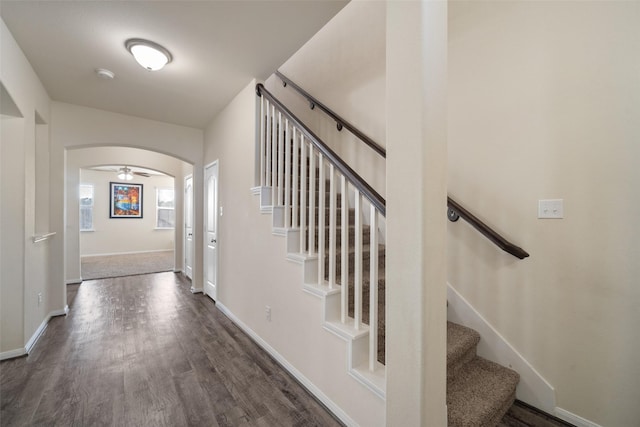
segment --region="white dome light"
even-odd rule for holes
[[[125,42],[126,48],[134,57],[137,62],[144,68],[150,71],[156,71],[162,69],[167,63],[171,62],[172,57],[168,50],[158,44],[142,39],[130,39]]]

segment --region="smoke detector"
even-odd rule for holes
[[[107,69],[100,68],[95,70],[97,76],[101,78],[106,80],[110,80],[114,78],[115,74],[111,71]]]

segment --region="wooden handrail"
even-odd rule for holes
[[[448,218],[455,223],[461,217],[482,234],[503,250],[516,257],[522,259],[529,257],[529,254],[521,248],[510,242],[455,201],[449,197],[447,198],[448,212]]]
[[[337,128],[340,131],[343,127],[345,128],[384,158],[386,158],[386,150],[351,124],[323,104],[291,80],[278,71],[276,71],[275,75],[283,81],[284,86],[290,85],[295,90],[308,100],[310,104],[310,108],[313,109],[317,106],[319,108],[336,122]]]
[[[336,166],[370,201],[385,217],[386,213],[386,201],[358,175],[322,141],[270,93],[266,90],[262,84],[258,84],[255,89],[260,97],[264,91],[266,96],[284,112],[305,134],[323,154],[333,162]],[[530,256],[525,250],[510,242],[455,201],[448,196],[447,201],[449,219],[454,222],[461,217],[501,249],[518,258],[523,259]],[[337,123],[339,131],[343,126],[386,159],[386,150],[365,135],[356,128],[323,104],[277,70],[275,75],[282,80],[284,85],[290,85],[310,102],[312,108],[317,106]]]
[[[263,96],[269,100],[272,104],[276,105],[289,121],[293,123],[318,150],[356,187],[383,216],[386,216],[386,200],[377,192],[359,175],[351,168],[298,118],[265,88],[263,84],[259,83],[256,86],[256,92],[258,96]]]

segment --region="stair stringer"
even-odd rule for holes
[[[301,264],[303,271],[303,291],[322,299],[322,322],[323,328],[346,341],[347,345],[347,373],[377,396],[384,400],[386,393],[386,367],[377,361],[374,371],[370,370],[368,364],[369,336],[369,326],[362,323],[358,329],[354,325],[343,324],[340,320],[340,309],[341,285],[336,285],[332,288],[325,284],[318,284],[318,256],[310,256],[299,253],[299,229],[286,229],[287,247],[287,260]]]
[[[284,206],[271,206],[271,187],[252,187],[251,192],[260,197],[260,213],[272,213],[272,234],[286,238],[286,260],[302,265],[302,290],[322,300],[322,322],[323,328],[346,341],[347,345],[347,364],[346,369],[349,375],[378,397],[384,400],[386,393],[386,369],[384,365],[376,361],[375,369],[371,371],[368,365],[369,333],[369,326],[363,323],[358,329],[351,325],[343,324],[340,320],[340,285],[330,288],[327,284],[318,284],[318,256],[300,253],[300,228],[284,228]]]
[[[447,313],[448,320],[476,330],[482,338],[477,347],[477,354],[486,359],[512,369],[520,374],[520,380],[516,390],[516,398],[548,413],[555,413],[556,407],[555,390],[515,348],[449,283],[447,283],[447,300],[448,304]]]

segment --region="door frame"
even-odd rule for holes
[[[203,293],[208,296],[213,300],[216,301],[218,297],[219,285],[219,253],[220,249],[219,238],[219,179],[219,158],[204,166],[203,205],[204,216],[203,221],[203,264],[202,268],[203,276]],[[215,283],[214,296],[207,294],[207,283],[208,253],[207,218],[208,201],[207,190],[207,171],[215,166],[216,188],[215,192],[217,201],[214,207],[214,212],[216,224],[216,243],[215,258],[214,262],[216,267],[215,270]]]
[[[193,236],[195,215],[194,184],[193,174],[184,175],[183,184],[184,194],[183,198],[184,202],[183,209],[183,259],[183,270],[185,275],[193,282],[193,268],[195,253],[195,240]],[[192,231],[191,242],[191,277],[187,272],[187,256],[189,252],[187,248],[189,246],[187,230],[187,223],[188,219],[187,216],[188,202],[186,197],[187,189],[187,180],[191,179],[191,227]]]

